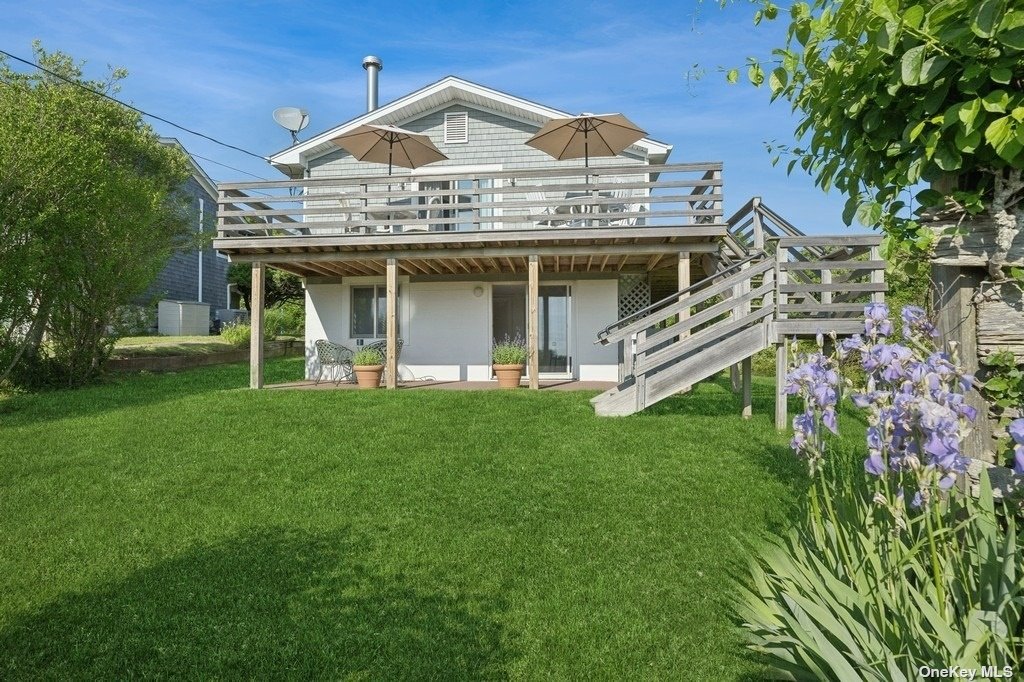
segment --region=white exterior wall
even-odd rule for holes
[[[405,343],[400,357],[399,372],[401,380],[490,381],[491,309],[491,282],[458,281],[448,282],[410,282],[408,277],[400,277],[399,333]],[[542,284],[568,284],[572,286],[570,344],[573,361],[573,378],[585,380],[616,381],[618,377],[617,348],[594,345],[597,332],[617,319],[617,280],[542,280]],[[309,283],[306,288],[306,378],[316,378],[318,370],[313,343],[322,338],[356,349],[359,340],[351,338],[349,329],[351,292],[352,285],[384,284],[383,277],[350,277],[339,283]]]

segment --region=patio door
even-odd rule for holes
[[[571,287],[567,285],[541,285],[539,289],[538,303],[539,335],[538,353],[540,374],[564,376],[572,373],[572,361],[569,349],[570,333],[569,327]]]
[[[570,354],[570,313],[571,287],[567,285],[541,285],[538,292],[538,348],[539,375],[563,378],[572,374],[572,358]],[[528,295],[526,284],[495,284],[492,288],[492,338],[500,341],[506,337],[526,340]]]

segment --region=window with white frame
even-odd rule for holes
[[[450,112],[445,114],[444,121],[444,143],[468,143],[468,112]]]
[[[350,338],[386,338],[386,315],[387,305],[386,286],[382,285],[369,285],[351,287]],[[396,315],[396,322],[400,321],[400,315]],[[396,296],[396,308],[398,299]]]

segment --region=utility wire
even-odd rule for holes
[[[203,138],[221,146],[238,151],[262,160],[270,162],[267,157],[228,143],[223,142],[212,137],[180,125],[160,116],[152,114],[117,99],[105,93],[94,90],[75,80],[67,78],[33,62],[19,57],[0,49],[0,54],[39,70],[67,83],[78,87],[94,95],[102,97],[136,112],[142,115],[162,122],[187,133]]]
[[[241,169],[229,165],[195,153],[188,152],[191,156],[221,166],[230,170],[250,176],[259,180],[270,181],[269,179]]]

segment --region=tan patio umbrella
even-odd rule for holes
[[[388,162],[388,175],[392,175],[392,164],[412,169],[449,158],[438,150],[426,135],[393,126],[365,124],[330,141],[349,152],[358,160],[383,163]]]
[[[599,157],[616,156],[627,147],[645,136],[646,132],[639,128],[623,115],[618,113],[597,115],[585,113],[578,116],[553,119],[547,122],[526,144],[547,153],[558,160],[584,158],[587,167],[591,156]]]

